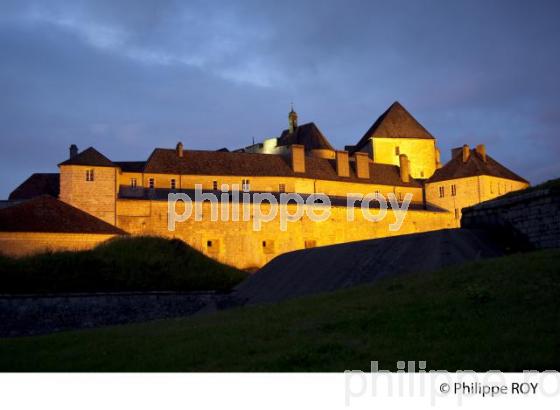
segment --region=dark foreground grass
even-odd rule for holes
[[[342,371],[346,369],[369,369],[370,361],[378,360],[382,369],[395,370],[397,360],[426,360],[428,369],[485,371],[491,369],[506,371],[560,369],[560,250],[549,250],[482,261],[433,273],[413,275],[379,282],[375,285],[291,301],[277,305],[235,309],[210,315],[93,330],[78,331],[35,337],[0,340],[0,370],[9,371]]]
[[[39,254],[16,259],[0,256],[0,293],[9,294],[34,293],[128,291],[162,291],[229,290],[246,277],[247,273],[215,261],[187,245],[183,241],[156,237],[129,237],[114,239],[104,243],[91,250],[72,252],[71,251]]]

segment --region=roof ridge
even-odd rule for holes
[[[69,204],[55,198],[49,195],[42,195],[25,201],[6,208],[0,209],[0,231],[31,232],[109,234],[127,234],[123,230],[99,218]]]
[[[324,134],[314,122],[309,122],[296,127],[293,132],[289,132],[289,129],[284,129],[279,137],[277,138],[279,146],[286,146],[296,144],[305,145],[306,150],[321,149],[335,150],[332,145]]]
[[[321,158],[310,156],[305,156],[306,166],[305,173],[301,174],[294,173],[287,155],[237,152],[195,151],[187,151],[182,158],[177,156],[173,149],[159,149],[154,151],[145,167],[143,172],[158,174],[203,175],[250,177],[257,177],[261,176],[285,178],[290,177],[299,177],[332,181],[349,181],[363,183],[372,183],[395,186],[418,186],[417,181],[412,181],[408,184],[401,181],[397,165],[373,165],[377,171],[371,173],[370,179],[362,179],[357,177],[352,170],[350,177],[341,177],[337,174],[336,167],[332,159]]]
[[[492,176],[505,179],[516,180],[522,182],[529,183],[528,181],[503,165],[491,156],[486,153],[486,162],[483,158],[475,149],[470,149],[469,157],[466,162],[463,162],[462,155],[457,155],[453,157],[444,165],[440,168],[436,170],[434,174],[428,180],[428,182],[435,182],[477,176]]]
[[[90,146],[74,156],[58,164],[58,166],[65,165],[86,165],[106,167],[116,167],[116,165],[108,158],[92,146]]]

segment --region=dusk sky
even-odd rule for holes
[[[57,172],[56,164],[68,158],[68,146],[74,142],[81,149],[93,146],[113,160],[145,160],[155,147],[173,147],[181,140],[187,149],[235,148],[278,135],[287,125],[287,116],[292,100],[302,124],[313,120],[336,148],[356,143],[375,120],[395,99],[401,102],[437,139],[445,163],[453,146],[486,143],[488,154],[535,184],[560,175],[560,1],[223,1],[0,1],[0,171],[0,200],[33,172]]]

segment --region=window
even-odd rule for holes
[[[262,243],[263,250],[265,254],[269,254],[274,253],[274,241],[272,240],[263,240]]]
[[[215,239],[211,239],[206,241],[206,246],[207,252],[212,253],[219,253],[220,251],[220,241]]]
[[[242,190],[245,191],[249,191],[250,189],[250,181],[247,179],[243,179],[242,182]]]
[[[218,181],[213,181],[213,190],[218,190]]]
[[[93,169],[90,169],[86,170],[86,181],[94,181],[94,171]]]
[[[149,178],[149,189],[154,189],[155,187],[155,179],[153,178]]]
[[[400,155],[400,147],[396,146],[398,147],[395,147],[395,155],[398,155],[396,156]]]
[[[285,184],[279,184],[279,192],[282,193],[286,192],[286,189]]]
[[[459,209],[455,208],[455,219],[459,219]]]
[[[439,197],[442,198],[445,196],[445,191],[443,186],[442,186],[440,187],[439,188]]]
[[[456,196],[456,185],[454,184],[452,185],[451,186],[451,196]]]
[[[398,192],[398,200],[402,202],[403,200],[403,194],[402,192]]]
[[[172,190],[175,190],[176,188],[176,181],[175,179],[171,179],[170,184]]]
[[[130,182],[130,186],[133,188],[136,188],[137,186],[137,179],[135,178],[131,178]]]
[[[316,247],[316,240],[305,240],[305,248],[307,249]]]
[[[421,171],[420,174],[421,178],[424,178],[424,171]]]

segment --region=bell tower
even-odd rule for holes
[[[294,132],[297,127],[297,121],[298,117],[296,112],[295,112],[293,108],[293,103],[291,106],[291,111],[290,111],[288,116],[289,124],[289,132],[292,133]]]

